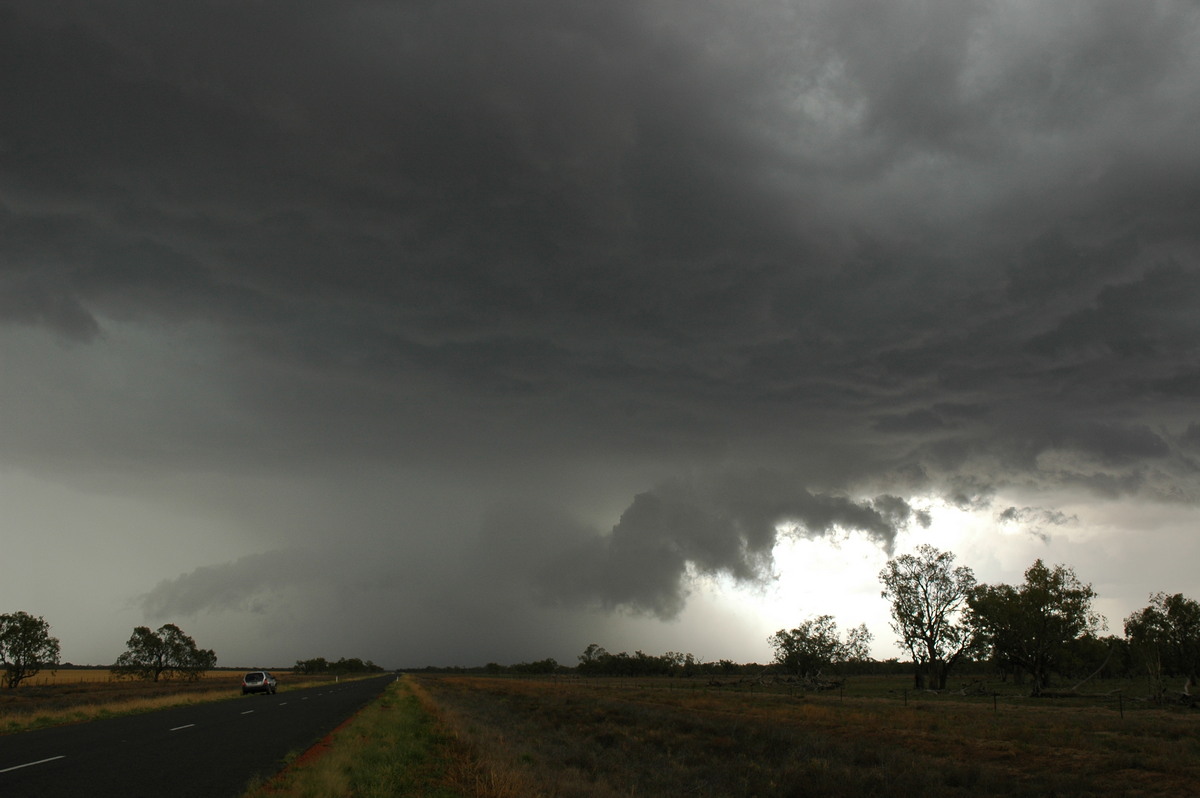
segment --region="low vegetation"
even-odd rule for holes
[[[446,730],[490,776],[477,781],[483,788],[466,794],[498,798],[536,796],[694,795],[699,796],[987,796],[1179,795],[1192,793],[1200,779],[1200,742],[1195,734],[1195,715],[1187,710],[1121,711],[1116,701],[1071,699],[1034,701],[1024,696],[1006,702],[993,696],[936,695],[906,691],[907,679],[854,681],[841,693],[790,692],[788,683],[769,685],[685,686],[665,680],[634,685],[615,680],[564,679],[540,681],[452,677],[422,678],[418,685],[429,695]]]
[[[422,707],[422,695],[410,681],[398,680],[389,687],[382,696],[312,749],[300,755],[281,773],[268,783],[252,787],[244,798],[266,798],[283,795],[305,798],[341,798],[346,795],[366,798],[452,798],[466,794],[454,784],[454,774],[458,773],[453,742],[440,731],[434,715]]]

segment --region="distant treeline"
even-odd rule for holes
[[[383,672],[384,668],[368,660],[364,661],[359,658],[341,658],[335,662],[330,662],[321,657],[304,660],[297,660],[292,669],[293,673],[310,675],[331,673],[340,674],[371,673]]]
[[[748,676],[790,672],[780,663],[741,663],[726,659],[704,662],[689,653],[667,652],[656,656],[642,651],[611,653],[593,643],[578,658],[578,665],[563,665],[553,658],[505,665],[494,662],[479,666],[428,666],[406,669],[410,672],[460,674],[560,675],[638,677],[660,676],[684,678],[726,676]],[[1067,677],[1132,678],[1145,675],[1144,667],[1127,640],[1116,636],[1084,636],[1075,641],[1063,658],[1060,674]],[[879,660],[867,659],[834,664],[827,675],[899,675],[912,673],[913,661],[894,658]],[[1019,671],[1007,670],[989,658],[962,660],[955,670],[964,676],[986,676],[1023,683],[1025,675]]]
[[[729,660],[702,662],[690,654],[684,654],[681,662],[677,653],[669,652],[659,655],[651,655],[639,650],[633,653],[604,654],[588,662],[572,666],[561,664],[553,658],[505,665],[493,662],[480,666],[428,666],[404,669],[408,672],[419,673],[513,675],[567,675],[637,677],[660,676],[684,678],[722,676],[756,675],[781,670],[774,664],[740,663]],[[910,672],[912,664],[893,659],[885,661],[872,661],[852,664],[842,668],[841,673],[897,674]]]
[[[679,677],[753,675],[775,670],[774,664],[740,663],[726,659],[717,661],[703,662],[690,653],[668,652],[656,656],[639,650],[631,654],[624,651],[614,654],[593,643],[579,658],[579,663],[574,666],[562,665],[554,658],[504,665],[494,662],[479,666],[430,666],[406,669],[410,672],[464,674],[564,675],[641,677],[654,676]],[[889,660],[885,662],[872,661],[854,664],[853,672],[890,673],[901,673],[910,668],[912,664]]]
[[[1199,703],[1194,688],[1200,684],[1200,602],[1180,594],[1152,593],[1147,606],[1130,614],[1123,623],[1124,637],[1106,634],[1105,619],[1094,609],[1097,592],[1064,564],[1049,565],[1038,558],[1024,573],[1024,580],[1016,584],[980,584],[968,566],[955,566],[955,554],[922,544],[912,553],[892,558],[881,573],[882,597],[890,602],[892,627],[911,659],[876,661],[869,656],[870,631],[862,624],[842,634],[833,615],[810,616],[791,629],[780,629],[768,639],[776,654],[770,665],[699,661],[694,655],[674,652],[654,656],[643,652],[612,654],[593,642],[570,668],[550,659],[507,666],[490,663],[481,670],[496,674],[575,674],[581,676],[651,677],[736,676],[777,674],[800,681],[812,689],[826,689],[849,675],[912,673],[915,689],[947,690],[949,673],[1030,684],[1032,696],[1041,696],[1054,678],[1070,678],[1073,693],[1093,678],[1145,678],[1151,697],[1161,703],[1169,701],[1195,707]]]

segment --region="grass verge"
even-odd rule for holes
[[[6,715],[0,718],[0,733],[12,733],[48,727],[84,722],[122,715],[145,713],[168,708],[229,699],[237,696],[228,687],[218,687],[202,691],[170,692],[165,694],[126,698],[118,700],[98,703],[81,703],[63,707],[30,710]]]
[[[426,710],[421,693],[407,677],[395,682],[377,699],[312,749],[299,755],[283,772],[265,784],[253,786],[242,798],[273,798],[284,795],[299,798],[387,797],[458,798],[471,793],[463,789],[459,780],[472,771],[464,750],[443,732],[435,714]]]

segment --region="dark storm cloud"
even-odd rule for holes
[[[1061,318],[1053,330],[1035,337],[1029,344],[1033,351],[1048,355],[1071,353],[1111,353],[1119,357],[1134,358],[1154,357],[1158,362],[1176,357],[1183,366],[1194,353],[1194,343],[1200,335],[1200,321],[1193,312],[1200,302],[1200,273],[1177,265],[1149,269],[1138,281],[1107,286],[1099,292],[1092,305]]]
[[[46,327],[54,329],[69,339],[89,340],[99,333],[99,326],[94,317],[72,296],[61,291],[60,287],[34,274],[10,277],[6,280],[0,298],[0,320]]]
[[[1021,526],[1031,535],[1045,542],[1050,542],[1051,536],[1045,530],[1047,526],[1056,527],[1075,525],[1079,523],[1079,519],[1074,516],[1068,516],[1061,511],[1043,508],[1009,506],[996,515],[996,520],[1003,524],[1015,524]]]
[[[386,537],[360,548],[292,547],[207,566],[161,582],[137,598],[137,605],[152,619],[236,610],[265,611],[294,600],[294,595],[327,596],[353,574],[346,591],[439,594],[440,614],[470,626],[504,605],[512,610],[509,622],[534,605],[614,609],[672,619],[681,612],[696,579],[725,576],[742,583],[763,583],[771,580],[771,552],[778,541],[789,536],[818,537],[836,533],[861,532],[889,553],[897,533],[912,524],[928,526],[929,516],[898,496],[884,495],[858,502],[843,496],[810,493],[784,474],[758,472],[667,483],[637,495],[610,531],[596,529],[551,504],[505,502],[488,509],[474,538],[452,557],[459,563],[456,581],[436,589],[427,569],[389,550],[404,551],[403,541]],[[471,586],[462,594],[457,578]],[[483,605],[469,597],[488,596]]]
[[[136,0],[0,2],[0,108],[0,192],[0,353],[5,359],[0,426],[5,461],[58,477],[152,492],[163,473],[326,475],[328,495],[341,495],[367,471],[453,483],[477,517],[498,503],[511,509],[472,523],[414,524],[371,551],[403,558],[419,538],[492,546],[510,575],[464,556],[462,571],[515,597],[536,589],[546,601],[677,615],[693,575],[755,580],[767,573],[781,520],[807,535],[858,529],[886,548],[903,525],[929,523],[904,497],[933,493],[960,507],[983,508],[1006,487],[1196,501],[1200,176],[1200,14],[1194,2],[904,2],[877,0],[725,2],[235,2],[152,3]],[[165,581],[144,597],[148,613],[248,607],[286,575],[272,559],[238,561]],[[255,510],[247,551],[297,551],[278,502]],[[339,562],[338,580],[353,581],[353,565]]]
[[[928,524],[928,518],[897,496],[881,495],[873,500],[855,501],[843,496],[811,493],[782,474],[761,472],[667,483],[637,495],[610,531],[593,530],[549,508],[509,507],[491,514],[481,530],[485,562],[498,573],[505,573],[533,586],[539,599],[548,603],[623,609],[670,619],[682,611],[695,578],[727,576],[738,582],[755,583],[769,580],[772,551],[782,536],[820,537],[838,531],[861,532],[889,552],[897,532],[911,523]]]
[[[1003,522],[1025,523],[1030,522],[1041,524],[1062,525],[1078,522],[1077,518],[1069,517],[1060,511],[1029,507],[1018,508],[1014,506],[1010,506],[997,515],[997,519]]]
[[[307,550],[266,552],[241,558],[234,562],[222,565],[202,566],[186,574],[161,582],[148,592],[138,597],[137,602],[148,618],[159,619],[193,616],[200,612],[235,610],[262,612],[267,608],[267,597],[289,588],[304,587],[310,591],[318,587],[329,572],[328,561]]]

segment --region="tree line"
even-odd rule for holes
[[[944,689],[951,670],[962,661],[985,660],[1005,675],[1030,678],[1033,696],[1041,695],[1052,677],[1090,660],[1100,674],[1114,661],[1145,670],[1154,694],[1165,695],[1167,677],[1183,678],[1182,694],[1189,695],[1200,671],[1200,603],[1181,594],[1154,593],[1148,605],[1124,619],[1124,638],[1101,635],[1106,622],[1094,609],[1095,590],[1066,565],[1049,566],[1039,558],[1025,572],[1021,584],[979,584],[969,566],[954,566],[955,555],[924,544],[913,553],[891,559],[879,576],[884,588],[880,595],[891,603],[891,626],[899,637],[898,643],[911,655],[916,688]]]
[[[702,675],[730,674],[762,670],[763,666],[755,663],[739,664],[729,660],[714,662],[702,662],[694,654],[671,651],[656,655],[637,650],[632,654],[627,652],[611,653],[598,644],[592,642],[578,658],[578,664],[573,667],[561,664],[553,658],[507,665],[490,662],[482,668],[439,668],[431,666],[420,670],[427,672],[449,672],[530,675],[547,675],[573,673],[585,676],[649,677],[654,676],[687,677]]]
[[[383,672],[384,668],[368,660],[364,661],[359,658],[341,658],[334,662],[330,662],[322,657],[303,660],[297,660],[292,669],[293,673],[304,675],[323,674],[331,673],[340,674],[374,673]]]
[[[915,551],[889,560],[879,576],[899,646],[909,654],[916,689],[944,689],[951,672],[965,663],[986,663],[1005,678],[1030,679],[1033,695],[1042,695],[1052,676],[1094,667],[1092,674],[1141,671],[1148,679],[1153,693],[1164,696],[1169,678],[1183,678],[1182,694],[1188,697],[1200,674],[1200,602],[1180,594],[1154,593],[1146,606],[1124,619],[1124,637],[1102,634],[1105,620],[1093,609],[1097,593],[1066,565],[1048,566],[1039,558],[1025,572],[1021,584],[979,584],[969,566],[955,566],[955,555],[924,544]],[[807,618],[794,629],[780,629],[768,639],[774,651],[773,666],[800,678],[815,679],[828,672],[894,670],[897,660],[877,663],[869,657],[871,634],[863,624],[841,635],[832,615]],[[137,626],[111,670],[117,677],[197,679],[217,664],[214,651],[201,648],[174,623],[154,629]],[[634,676],[730,675],[761,670],[762,666],[723,660],[703,663],[690,653],[611,653],[593,642],[579,657],[575,670],[579,675]],[[0,658],[5,686],[11,688],[46,668],[58,666],[60,646],[44,619],[22,612],[0,615]],[[369,660],[316,658],[297,661],[294,673],[350,673],[383,671]],[[485,671],[533,674],[570,671],[552,658],[504,667],[490,662]]]
[[[837,673],[898,673],[909,667],[917,689],[945,689],[952,670],[966,668],[977,674],[984,668],[1006,680],[1029,681],[1034,696],[1042,695],[1054,675],[1106,676],[1144,674],[1158,698],[1166,695],[1168,678],[1183,678],[1182,695],[1189,697],[1200,673],[1200,602],[1180,594],[1154,593],[1148,605],[1124,619],[1124,637],[1104,634],[1104,619],[1093,609],[1097,593],[1064,564],[1050,566],[1038,558],[1024,573],[1020,584],[979,584],[969,566],[955,566],[955,555],[924,544],[915,551],[889,560],[879,576],[882,586],[881,597],[890,602],[891,625],[910,660],[876,662],[869,655],[870,632],[864,624],[842,633],[831,614],[808,618],[794,628],[777,630],[768,640],[775,654],[770,666],[791,676],[817,683]],[[528,674],[574,673],[587,676],[657,676],[742,675],[762,673],[764,665],[729,661],[701,662],[690,654],[611,653],[594,642],[581,653],[573,670],[551,659],[508,666],[488,663],[485,672]]]
[[[137,678],[155,682],[175,678],[197,680],[216,666],[217,656],[213,650],[200,648],[192,637],[183,632],[176,624],[167,623],[155,630],[145,626],[136,626],[126,645],[126,649],[109,669],[117,678]],[[0,615],[0,664],[4,668],[3,681],[6,687],[15,688],[24,680],[59,665],[60,641],[50,634],[50,627],[44,618],[20,611],[15,613]],[[368,660],[342,658],[331,664],[321,657],[309,660],[298,661],[294,671],[298,673],[361,673],[382,672],[383,668]]]

